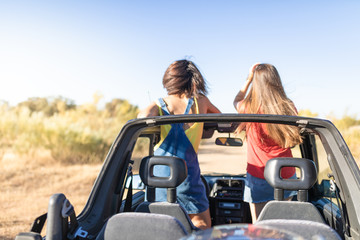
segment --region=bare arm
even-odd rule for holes
[[[249,87],[252,82],[254,74],[255,67],[256,68],[259,64],[260,63],[256,63],[250,68],[248,77],[245,83],[238,93],[237,94],[234,99],[233,104],[236,110],[238,110],[238,103],[244,99],[248,90]]]
[[[153,116],[158,116],[159,114],[159,109],[156,103],[154,102],[149,105],[149,106],[144,109],[140,111],[137,117],[139,118],[143,118]]]
[[[214,105],[210,102],[210,100],[207,101],[209,102],[208,105],[207,113],[221,113],[221,111]]]
[[[204,114],[209,113],[221,113],[221,111],[214,105],[211,102],[206,96],[202,95],[198,97],[199,107],[200,113]]]
[[[235,97],[235,100],[234,98],[233,104],[236,110],[238,110],[238,103],[244,99],[250,85],[252,81],[252,77],[251,80],[248,78],[243,86],[240,90]]]

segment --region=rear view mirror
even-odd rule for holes
[[[226,146],[243,146],[243,142],[241,138],[222,137],[217,137],[219,138],[216,138],[215,144],[217,145]]]

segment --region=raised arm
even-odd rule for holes
[[[259,64],[260,63],[256,63],[249,69],[249,73],[248,77],[243,86],[237,94],[234,99],[233,104],[236,110],[238,110],[238,103],[244,99],[248,90],[249,87],[252,82],[254,74],[255,67],[256,68]]]

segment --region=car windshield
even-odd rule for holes
[[[233,137],[244,139],[244,133],[239,136],[234,134],[216,133],[212,138],[208,139],[203,139],[199,147],[198,156],[200,167],[202,174],[246,174],[246,141],[244,140],[242,146],[216,145],[216,138],[226,138]]]
[[[203,136],[200,143],[198,151],[198,159],[202,176],[208,174],[214,175],[241,175],[246,174],[247,158],[247,144],[245,132],[235,133],[235,128],[226,128],[226,126],[230,126],[231,123],[219,125],[219,129],[213,129],[205,124]],[[153,148],[151,145],[151,140],[148,140],[149,136],[149,132],[155,135],[155,140],[154,147],[159,140],[160,134],[159,128],[148,128],[143,131],[143,136],[139,138],[133,153],[134,166],[134,172],[137,173],[140,162],[143,157],[150,155],[149,149]],[[300,149],[298,145],[290,149],[294,157],[301,157]],[[188,125],[192,125],[194,123],[189,123]]]

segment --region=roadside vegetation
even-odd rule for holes
[[[360,167],[360,119],[355,115],[351,115],[345,114],[340,118],[331,114],[326,117],[326,118],[332,122],[337,128],[340,132],[348,146],[359,167]],[[303,110],[299,112],[299,115],[303,116],[312,117],[318,117],[318,113],[314,113],[309,110]]]
[[[135,118],[139,110],[138,107],[131,104],[126,100],[120,99],[114,99],[100,108],[99,103],[102,96],[95,94],[91,103],[76,106],[73,101],[62,97],[48,98],[31,98],[13,107],[4,102],[0,104],[0,159],[5,153],[10,152],[17,155],[26,155],[33,156],[44,150],[50,152],[53,159],[58,162],[66,164],[82,164],[101,163],[104,159],[112,143],[122,127],[129,120]],[[353,154],[356,159],[360,160],[360,120],[355,116],[344,115],[341,119],[330,115],[328,119],[332,121],[342,134]],[[317,114],[307,110],[301,110],[298,115],[313,117],[317,117]]]
[[[341,118],[338,118],[329,116],[329,118],[339,130],[341,133],[348,146],[354,157],[357,161],[359,168],[360,166],[360,119],[358,119],[354,116],[345,115]]]
[[[45,150],[50,152],[52,158],[56,161],[65,164],[82,164],[101,163],[104,159],[112,143],[122,127],[129,120],[135,118],[139,110],[138,107],[131,104],[126,100],[120,99],[114,99],[99,108],[100,95],[95,94],[91,103],[76,106],[72,100],[60,97],[50,98],[31,98],[13,107],[9,106],[6,102],[0,103],[0,159],[6,153],[10,152],[17,155],[22,155],[35,156]],[[332,121],[342,134],[350,149],[356,159],[360,160],[360,120],[355,116],[350,116],[345,114],[342,118],[337,118],[331,115],[327,118]],[[317,114],[307,110],[301,110],[298,115],[313,117],[317,117]]]
[[[35,155],[45,150],[50,152],[55,161],[66,164],[79,163],[98,163],[103,161],[110,147],[116,136],[124,124],[130,119],[135,118],[138,112],[138,107],[131,104],[126,100],[120,99],[114,99],[110,102],[106,103],[102,108],[98,107],[101,96],[95,94],[92,102],[87,104],[76,106],[73,101],[61,97],[51,98],[32,98],[20,103],[16,107],[11,107],[6,103],[0,104],[0,157],[9,152],[18,155]]]

